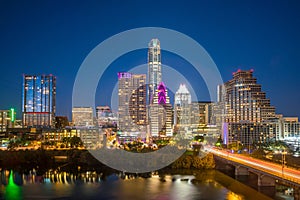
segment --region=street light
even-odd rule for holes
[[[282,156],[282,177],[284,174],[284,167],[286,162],[285,159],[286,161],[286,156],[287,152],[284,150],[283,149]]]

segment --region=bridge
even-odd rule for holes
[[[220,150],[213,148],[209,148],[211,149],[206,149],[210,152],[213,153],[216,159],[222,160],[222,162],[230,165],[235,167],[235,176],[244,175],[249,175],[249,172],[253,173],[257,175],[257,186],[262,187],[266,186],[271,187],[275,187],[275,183],[280,183],[288,186],[294,189],[294,200],[300,200],[300,171],[295,169],[284,167],[285,166],[249,157],[238,154],[233,154],[226,151]]]

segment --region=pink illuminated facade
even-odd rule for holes
[[[169,99],[168,92],[168,91],[164,83],[160,82],[154,95],[152,104],[149,105],[150,129],[150,130],[152,137],[168,137],[173,135],[172,128],[172,119],[173,121],[172,106]]]
[[[158,89],[157,93],[158,93],[157,97],[158,95],[158,104],[163,105],[165,105],[167,102],[166,97],[167,99],[167,92],[166,87],[162,81],[159,85],[157,91]]]

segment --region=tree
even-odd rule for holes
[[[80,137],[74,136],[70,138],[70,143],[71,147],[78,147],[83,145],[82,141],[81,141]]]
[[[251,153],[252,157],[256,158],[261,159],[265,158],[266,154],[264,150],[261,148],[258,149],[253,151],[252,155]]]
[[[196,135],[194,138],[195,141],[202,142],[204,141],[204,137],[199,135]]]
[[[219,137],[215,144],[215,146],[220,147],[223,143],[223,141],[221,137]]]

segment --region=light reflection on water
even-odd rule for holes
[[[9,174],[8,184],[7,185],[5,189],[5,199],[21,200],[22,198],[22,191],[21,187],[16,184],[15,185],[14,179],[13,172],[12,170]]]
[[[7,171],[1,171],[0,199],[14,200],[18,199],[101,199],[105,200],[112,199],[136,199],[159,200],[173,200],[220,199],[236,200],[241,199],[253,199],[254,195],[258,199],[269,199],[247,186],[239,187],[243,190],[235,191],[229,190],[216,181],[216,179],[222,182],[236,181],[217,171],[190,171],[192,175],[183,175],[187,172],[175,175],[152,173],[150,178],[143,178],[134,174],[114,174],[107,176],[93,172],[85,172],[76,174],[72,174],[65,172],[50,171],[43,176],[36,176],[36,174],[31,172],[29,175],[22,175],[10,173],[7,176]],[[236,184],[242,184],[237,182]]]

